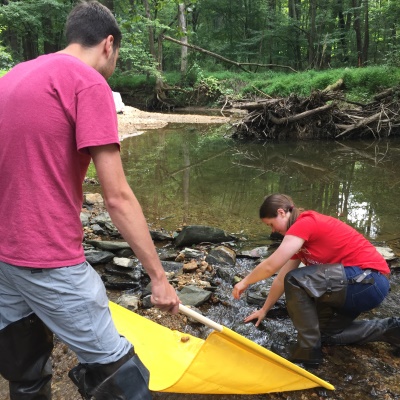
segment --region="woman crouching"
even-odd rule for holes
[[[270,277],[278,271],[264,305],[246,318],[245,323],[255,319],[257,327],[284,292],[289,315],[298,333],[296,343],[288,348],[280,348],[276,346],[272,349],[295,363],[302,363],[310,367],[317,366],[323,361],[321,348],[322,344],[331,345],[358,344],[377,341],[388,342],[400,348],[400,318],[390,318],[371,320],[355,320],[361,313],[377,307],[384,299],[389,291],[389,279],[390,270],[384,258],[369,241],[354,229],[338,219],[312,211],[300,212],[288,195],[274,194],[266,197],[260,208],[260,219],[273,230],[285,236],[275,252],[261,263],[247,276],[235,286],[232,293],[237,300],[249,285]]]

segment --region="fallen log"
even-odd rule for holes
[[[323,112],[330,109],[334,107],[334,106],[333,102],[332,104],[328,104],[317,108],[312,110],[309,110],[291,117],[283,118],[277,118],[273,116],[271,112],[268,113],[269,117],[270,120],[277,125],[286,124],[298,121],[302,119],[313,115],[319,113]]]
[[[329,85],[323,90],[321,91],[324,93],[328,93],[328,92],[340,90],[343,86],[344,82],[342,78],[341,77],[338,81],[331,85]]]
[[[265,107],[272,106],[281,101],[281,99],[269,99],[265,100],[261,100],[256,102],[250,102],[238,104],[235,105],[235,108],[240,109],[242,109],[250,111],[259,110],[263,110]]]

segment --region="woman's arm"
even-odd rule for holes
[[[267,313],[282,295],[284,291],[284,277],[289,271],[299,267],[300,260],[291,260],[292,256],[297,253],[304,244],[304,240],[296,236],[290,235],[286,235],[281,244],[273,254],[265,260],[258,264],[256,268],[240,282],[235,285],[232,294],[235,299],[239,299],[249,285],[270,277],[278,271],[279,272],[272,285],[268,296],[262,308],[254,312],[245,319],[245,323],[257,318],[256,326],[258,326]]]
[[[247,317],[243,321],[248,322],[252,320],[257,319],[255,326],[258,326],[265,317],[269,311],[275,304],[284,292],[284,279],[287,273],[292,270],[297,269],[300,263],[300,260],[289,260],[281,269],[278,274],[273,281],[269,293],[265,302],[262,308],[255,311]]]
[[[234,298],[239,299],[242,293],[246,290],[249,285],[270,277],[283,267],[290,259],[295,254],[299,251],[303,244],[304,240],[296,236],[289,235],[284,237],[283,241],[278,248],[273,254],[256,266],[254,270],[235,286],[232,293]]]

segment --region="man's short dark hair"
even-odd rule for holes
[[[85,47],[94,47],[111,34],[114,38],[113,48],[119,48],[121,43],[122,35],[117,22],[115,18],[109,9],[97,1],[85,1],[81,0],[71,11],[67,19],[65,30],[68,45],[72,43],[77,43]]]

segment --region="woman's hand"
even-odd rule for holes
[[[232,294],[235,299],[239,299],[242,294],[247,289],[249,285],[243,282],[243,280],[239,282],[234,286],[234,287]]]
[[[244,322],[246,323],[251,321],[257,319],[255,326],[258,327],[263,319],[264,319],[267,313],[267,310],[266,312],[263,308],[255,311],[247,317],[245,318]]]

